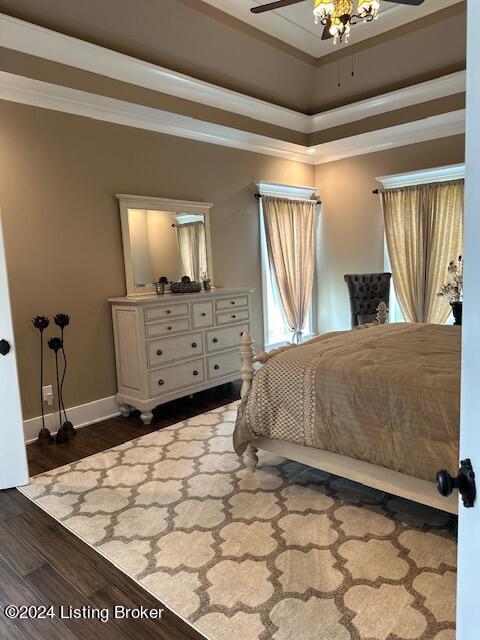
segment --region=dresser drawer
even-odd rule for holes
[[[195,334],[183,335],[177,337],[151,341],[147,343],[147,360],[149,368],[161,366],[162,364],[174,361],[202,355],[203,354],[202,335],[200,332]]]
[[[242,362],[239,351],[235,350],[229,352],[216,354],[207,358],[207,371],[208,379],[213,379],[218,378],[236,373],[240,376],[240,370],[242,366]]]
[[[213,305],[211,301],[207,302],[198,302],[192,304],[192,308],[193,328],[196,329],[202,328],[209,327],[213,325]]]
[[[248,296],[236,296],[233,297],[222,299],[216,301],[216,311],[222,311],[238,307],[243,307],[248,306]]]
[[[202,358],[188,363],[166,367],[149,373],[149,384],[150,396],[153,397],[166,394],[175,390],[183,388],[187,391],[189,387],[202,383],[205,379],[204,362]]]
[[[188,318],[174,319],[163,322],[159,322],[146,325],[145,332],[147,338],[151,338],[169,335],[180,332],[188,331],[190,328],[190,322]]]
[[[242,333],[248,330],[248,324],[242,324],[244,325],[231,326],[233,327],[220,328],[206,332],[207,352],[214,352],[240,346]]]
[[[183,304],[159,305],[144,308],[144,314],[145,322],[151,322],[157,320],[166,319],[176,317],[188,316],[188,303],[181,303]]]
[[[249,314],[248,309],[241,310],[227,313],[222,313],[217,315],[217,324],[220,325],[231,324],[240,322],[245,321],[249,319]]]

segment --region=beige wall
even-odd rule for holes
[[[0,102],[0,202],[4,224],[21,386],[25,418],[38,415],[37,338],[31,326],[31,318],[38,313],[52,314],[62,311],[72,314],[72,324],[66,336],[71,368],[66,387],[67,406],[73,406],[114,394],[116,389],[112,331],[107,297],[125,294],[125,285],[118,204],[113,195],[118,192],[214,202],[211,219],[214,276],[218,286],[252,286],[257,290],[254,297],[252,327],[258,342],[262,340],[258,215],[253,183],[258,180],[304,185],[316,182],[322,202],[319,275],[319,330],[348,328],[349,304],[343,277],[344,273],[383,271],[383,224],[378,198],[370,193],[378,184],[374,177],[463,161],[463,135],[314,167],[242,151],[215,146],[6,102]],[[53,382],[52,360],[47,353],[49,382]]]
[[[379,197],[372,194],[372,190],[382,186],[375,180],[376,177],[464,162],[464,135],[404,147],[321,165],[316,168],[316,185],[322,201],[318,280],[318,297],[319,303],[318,322],[320,331],[350,328],[350,312],[347,291],[343,276],[348,273],[382,272],[384,268],[384,227]]]
[[[252,325],[258,341],[263,334],[261,315],[258,210],[253,194],[255,180],[310,185],[314,179],[314,167],[270,157],[182,139],[7,102],[0,102],[0,201],[4,223],[18,361],[25,418],[38,415],[37,337],[30,323],[35,314],[65,312],[72,314],[72,324],[66,335],[71,367],[65,390],[67,407],[115,394],[116,387],[111,320],[107,297],[125,295],[125,285],[119,213],[114,193],[126,193],[213,202],[211,217],[213,266],[216,283],[221,286],[252,286],[258,290],[254,298]],[[50,353],[48,380],[53,381]]]

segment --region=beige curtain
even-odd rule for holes
[[[289,328],[294,334],[294,340],[299,342],[304,328],[312,295],[315,260],[315,223],[316,201],[300,201],[264,196],[262,202],[269,261],[273,279],[277,283],[279,294]]]
[[[205,228],[203,222],[193,222],[195,223],[177,224],[177,235],[184,275],[188,276],[193,280],[200,282],[208,270],[207,264]]]
[[[396,294],[405,319],[410,322],[433,323],[441,324],[446,321],[451,311],[448,301],[437,295],[442,284],[448,280],[448,264],[450,260],[456,260],[463,252],[463,224],[464,180],[431,184],[388,190],[380,193],[385,222],[386,236]]]

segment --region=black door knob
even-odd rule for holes
[[[167,311],[166,309],[166,314],[171,314],[171,310],[169,308]]]
[[[462,497],[463,504],[467,508],[472,508],[475,502],[476,496],[475,474],[470,459],[461,461],[458,477],[454,478],[445,470],[439,471],[436,476],[436,485],[440,494],[446,497],[451,495],[454,489],[458,489]]]
[[[213,343],[218,343],[218,339],[217,338],[213,338]]]
[[[196,370],[194,370],[193,373],[194,376],[198,376],[199,374],[200,373]]]
[[[168,331],[171,331],[172,329],[171,325],[170,327],[169,325],[167,328]]]
[[[163,353],[163,351],[159,349],[156,353],[157,353],[157,356],[161,356]]]
[[[162,386],[164,385],[164,380],[162,379],[161,378],[158,382],[159,385]]]
[[[217,363],[215,366],[214,364],[214,369],[217,370],[219,370],[220,367]]]
[[[0,355],[5,356],[9,353],[11,348],[9,343],[6,339],[1,339],[0,342]]]
[[[201,315],[202,317],[206,317],[206,313],[204,312],[202,312]]]
[[[192,348],[194,348],[194,349],[198,347],[196,346],[198,346],[196,342],[193,342],[192,344]]]
[[[231,318],[232,316],[232,319],[236,319],[236,315],[232,314]]]

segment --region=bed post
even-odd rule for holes
[[[377,323],[380,325],[386,324],[388,320],[388,308],[386,304],[382,301],[377,308]]]
[[[249,390],[252,382],[254,373],[253,360],[255,353],[253,347],[254,341],[250,332],[248,330],[243,333],[241,340],[240,354],[243,364],[240,372],[243,383],[241,390],[241,398],[243,399]]]
[[[248,392],[251,386],[254,374],[253,359],[255,355],[253,347],[254,341],[250,332],[248,330],[243,333],[241,341],[240,353],[243,364],[241,371],[241,377],[243,382],[241,390],[241,398],[243,399]],[[255,472],[258,461],[257,450],[252,444],[248,444],[243,457],[247,468],[251,473]]]

